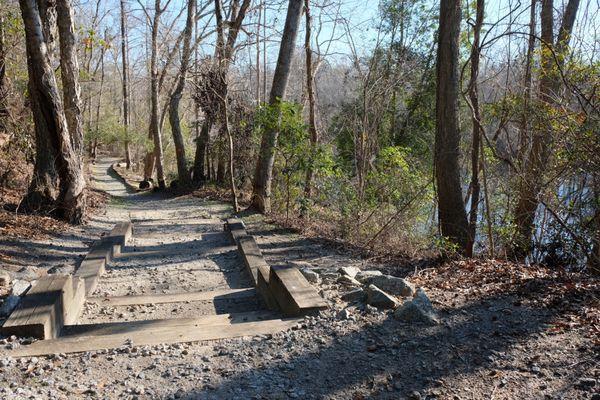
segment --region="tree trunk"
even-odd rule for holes
[[[151,32],[151,58],[150,62],[151,76],[150,88],[151,96],[151,106],[149,132],[152,136],[154,147],[154,163],[156,167],[157,175],[157,181],[159,189],[164,190],[166,187],[163,164],[163,156],[162,141],[159,116],[159,89],[158,56],[158,31],[160,27],[160,18],[164,10],[161,7],[160,0],[155,0],[155,10]]]
[[[8,115],[6,100],[7,94],[6,71],[6,55],[4,41],[4,26],[5,22],[4,17],[1,13],[0,16],[0,132],[4,132],[6,128],[6,124],[5,121]]]
[[[441,0],[438,40],[436,100],[436,121],[435,152],[434,157],[439,209],[438,215],[442,236],[458,247],[458,251],[462,253],[466,252],[468,237],[468,223],[462,196],[459,161],[460,153],[460,131],[458,117],[459,73],[458,69],[459,43],[461,16],[461,0]]]
[[[57,16],[57,24],[59,33],[61,77],[63,89],[63,93],[64,111],[71,139],[72,146],[75,153],[80,158],[83,154],[83,131],[82,108],[79,80],[79,65],[77,57],[77,48],[71,0],[57,0],[56,4]]]
[[[204,182],[207,176],[206,175],[205,170],[210,162],[208,158],[207,149],[209,138],[209,133],[212,127],[212,123],[208,117],[203,121],[201,130],[197,138],[196,143],[195,160],[193,170],[193,177],[194,183],[198,184]]]
[[[51,153],[51,149],[55,151],[54,166],[60,180],[60,187],[57,211],[58,216],[72,223],[78,223],[82,221],[85,210],[85,182],[82,171],[81,157],[73,150],[66,120],[56,81],[44,40],[42,24],[36,0],[19,0],[25,30],[29,72],[29,87],[36,130],[36,133],[47,139],[36,144],[38,152],[41,147],[45,152]]]
[[[480,57],[480,34],[483,23],[484,16],[485,0],[477,0],[476,7],[476,17],[473,34],[474,34],[470,60],[470,69],[469,98],[473,109],[472,122],[471,175],[471,193],[469,219],[469,233],[466,251],[467,256],[472,257],[477,228],[478,211],[480,199],[480,184],[479,180],[481,136],[482,135],[480,125],[481,118],[480,113],[478,93],[478,80]]]
[[[546,118],[533,134],[531,148],[525,160],[522,175],[523,182],[520,186],[514,213],[514,217],[516,228],[515,238],[511,252],[514,258],[523,258],[531,251],[531,239],[533,232],[536,213],[539,203],[539,197],[543,188],[544,177],[551,153],[552,143],[552,127],[550,119]],[[541,32],[542,48],[540,64],[539,94],[540,100],[547,104],[549,109],[555,104],[554,96],[558,95],[561,87],[556,71],[563,64],[577,11],[579,0],[569,0],[564,15],[558,38],[557,45],[554,45],[554,37],[553,0],[542,0],[541,15]],[[557,55],[559,65],[557,65],[553,54]]]
[[[175,147],[177,163],[179,183],[185,185],[189,184],[190,178],[186,160],[184,139],[181,130],[179,112],[179,104],[182,97],[191,56],[191,48],[192,26],[194,22],[194,16],[196,8],[196,0],[188,0],[188,6],[186,24],[184,31],[182,57],[177,85],[171,96],[169,110],[169,118]]]
[[[97,96],[96,112],[95,119],[95,137],[93,147],[93,158],[95,161],[97,154],[97,150],[99,139],[98,135],[100,131],[100,114],[102,102],[104,86],[105,74],[105,65],[104,58],[106,49],[102,47],[100,54],[100,83],[99,90]]]
[[[125,136],[124,145],[126,166],[127,170],[131,168],[131,156],[129,138],[129,108],[128,75],[129,74],[128,67],[128,38],[125,8],[125,0],[120,0],[120,13],[121,43],[122,67],[122,92],[123,96],[122,100],[123,114],[123,125]]]
[[[300,20],[302,13],[303,0],[289,0],[288,10],[277,63],[274,75],[269,101],[269,105],[277,107],[284,98],[289,77]],[[275,157],[275,150],[279,132],[275,129],[265,131],[262,138],[260,151],[255,174],[252,202],[252,206],[262,213],[266,213],[270,212],[271,206],[270,202],[273,166]]]
[[[319,139],[319,133],[316,124],[316,107],[315,102],[313,65],[311,43],[311,25],[310,0],[305,0],[304,4],[306,24],[305,44],[306,62],[306,82],[308,98],[309,112],[309,128],[311,151],[311,159],[315,158]],[[314,171],[312,160],[309,163],[306,173],[304,195],[306,199],[310,199],[312,196],[312,184]]]

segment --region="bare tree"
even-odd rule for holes
[[[314,157],[315,155],[319,140],[319,133],[316,124],[316,110],[314,87],[313,57],[311,46],[311,32],[312,28],[311,19],[310,0],[305,0],[304,4],[306,27],[305,38],[306,76],[306,87],[309,109],[309,123],[308,125],[310,137],[311,151],[311,157]],[[312,198],[312,184],[314,171],[312,165],[314,163],[310,162],[306,172],[304,194],[307,199]]]
[[[71,139],[72,146],[77,155],[81,156],[83,153],[83,129],[82,110],[79,80],[79,66],[77,57],[76,40],[71,0],[56,0],[57,20],[57,24],[59,33],[61,77],[63,89],[64,110]]]
[[[60,180],[60,189],[58,203],[58,215],[74,224],[82,221],[85,210],[85,181],[83,175],[81,157],[73,148],[58,88],[45,43],[42,24],[36,0],[19,0],[20,7],[25,29],[29,77],[29,88],[36,131],[36,137],[47,139],[35,144],[39,147],[50,145],[55,154],[54,165]],[[61,34],[69,35],[73,33],[61,30]],[[42,150],[52,153],[48,147]],[[66,37],[62,40],[73,40]]]
[[[188,0],[187,16],[183,39],[182,58],[176,87],[171,96],[169,108],[169,115],[172,133],[175,146],[179,184],[188,184],[190,180],[189,172],[187,167],[184,142],[180,124],[179,109],[179,104],[181,100],[185,84],[191,56],[191,47],[192,33],[196,10],[196,0]]]
[[[441,0],[438,37],[436,103],[436,127],[434,161],[437,186],[439,220],[442,236],[456,245],[461,252],[466,252],[468,237],[468,221],[462,196],[459,161],[460,153],[460,130],[458,118],[459,74],[458,70],[459,42],[461,18],[461,0]]]
[[[278,107],[280,102],[284,100],[291,67],[298,30],[302,14],[303,0],[289,0],[288,10],[276,67],[269,99],[270,106]],[[270,212],[271,207],[270,200],[271,195],[272,175],[276,147],[279,132],[275,129],[265,131],[262,138],[259,156],[256,168],[252,200],[252,206],[261,212],[266,213]]]
[[[480,57],[480,35],[483,24],[484,16],[485,0],[477,0],[476,7],[476,16],[473,33],[473,40],[470,58],[470,78],[468,90],[468,94],[473,112],[472,119],[471,176],[470,190],[471,190],[469,221],[469,233],[466,251],[466,255],[470,257],[473,255],[473,249],[475,241],[477,227],[478,211],[480,200],[480,184],[479,180],[480,160],[480,152],[482,132],[480,126],[481,117],[480,113],[478,89],[478,81]]]
[[[124,146],[125,153],[126,167],[127,169],[131,168],[131,155],[129,139],[129,126],[130,122],[129,109],[129,73],[128,50],[128,42],[127,21],[125,0],[120,0],[120,19],[121,41],[122,71],[122,97],[123,119],[123,124],[125,136]]]
[[[0,133],[4,132],[5,126],[5,118],[7,117],[8,113],[6,102],[7,92],[6,69],[6,54],[4,40],[4,31],[5,19],[4,15],[0,12]]]

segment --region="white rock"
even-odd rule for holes
[[[363,282],[365,284],[372,284],[385,291],[393,295],[397,296],[412,297],[415,293],[415,289],[413,285],[407,281],[401,278],[389,275],[377,275],[365,279]]]
[[[355,278],[358,273],[362,271],[357,267],[341,267],[337,270],[340,274],[348,276],[352,278]]]
[[[372,306],[376,307],[379,309],[393,309],[399,306],[400,302],[392,296],[372,284],[367,287],[367,303]]]
[[[378,276],[383,275],[381,271],[375,270],[369,270],[365,271],[361,271],[356,274],[354,278],[363,283],[369,278],[373,277],[374,276]]]
[[[416,293],[413,299],[407,301],[395,311],[394,315],[397,319],[408,322],[413,322],[424,323],[428,325],[434,325],[439,324],[439,320],[429,299],[423,290],[419,288]]]

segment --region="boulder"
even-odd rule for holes
[[[299,270],[309,283],[318,283],[319,281],[319,274],[307,268],[303,268]]]
[[[366,299],[367,295],[364,289],[360,288],[344,293],[341,297],[341,299],[348,302],[363,301]]]
[[[341,267],[338,269],[338,273],[340,273],[342,275],[348,276],[352,278],[355,278],[358,273],[362,271],[357,267]]]
[[[396,296],[411,297],[415,294],[415,289],[413,285],[407,281],[401,278],[389,275],[377,275],[365,279],[363,282],[365,284],[372,284],[385,291],[391,294]]]
[[[361,286],[361,283],[355,279],[351,277],[346,275],[342,275],[337,278],[336,282],[343,285],[348,286]]]
[[[364,284],[366,280],[372,277],[377,276],[383,275],[381,271],[375,270],[368,270],[366,271],[361,271],[356,274],[354,278]]]
[[[394,317],[402,321],[409,322],[423,323],[429,325],[434,325],[439,324],[439,319],[436,314],[431,302],[423,290],[419,288],[412,300],[408,300],[394,312]]]
[[[400,303],[392,296],[372,284],[368,286],[367,291],[367,304],[375,307],[379,309],[393,309],[399,306]]]

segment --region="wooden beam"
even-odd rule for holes
[[[286,266],[272,266],[270,270],[269,281],[269,288],[284,314],[290,316],[296,316],[311,313],[328,307],[325,301],[310,284],[297,268]]]
[[[0,350],[0,357],[16,357],[46,355],[61,353],[73,353],[115,348],[127,345],[141,346],[224,339],[229,338],[270,334],[289,329],[299,323],[301,319],[271,319],[262,321],[242,322],[214,322],[214,318],[219,316],[211,316],[212,322],[202,318],[197,319],[148,321],[129,322],[111,327],[103,331],[97,331],[98,335],[83,332],[65,336],[57,339],[40,341],[12,350]]]
[[[64,324],[65,316],[73,307],[73,284],[71,275],[50,275],[41,278],[35,283],[23,298],[17,307],[5,322],[1,329],[2,334],[7,336],[12,335],[42,339],[57,338]]]
[[[162,294],[153,294],[129,296],[107,297],[91,297],[86,300],[89,302],[104,305],[117,306],[121,306],[141,304],[154,304],[193,301],[222,300],[234,300],[254,297],[257,291],[253,288],[244,288],[242,289],[229,289],[201,292],[193,292]]]

